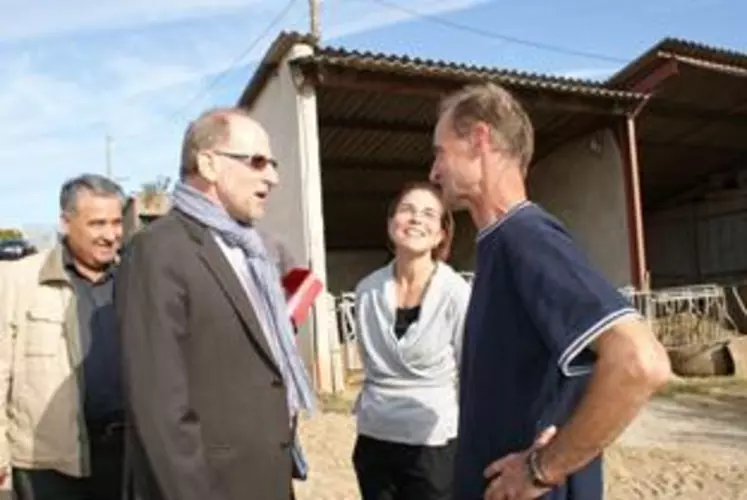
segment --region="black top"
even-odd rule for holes
[[[123,413],[123,393],[120,369],[120,354],[113,300],[114,267],[112,266],[101,279],[95,283],[84,277],[76,270],[69,250],[65,249],[63,256],[65,268],[73,284],[77,302],[80,340],[83,354],[83,372],[85,388],[84,411],[86,422],[99,422],[109,420],[117,420]]]
[[[421,305],[408,308],[397,308],[394,329],[395,334],[400,340],[411,324],[417,321],[420,315]]]

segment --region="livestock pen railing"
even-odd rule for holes
[[[725,291],[723,287],[716,285],[696,285],[647,291],[626,287],[619,290],[643,316],[659,339],[666,347],[671,348],[689,345],[704,345],[728,339],[736,334],[727,311]],[[355,319],[355,298],[353,293],[345,292],[336,297],[335,304],[339,338],[342,349],[344,366],[347,372],[356,372],[362,369],[357,342],[357,331]],[[462,274],[470,283],[474,275],[469,272],[463,272]]]
[[[731,327],[731,323],[727,310],[725,293],[722,286],[706,284],[646,291],[627,288],[620,290],[641,313],[648,322],[659,340],[667,347],[678,347],[689,345],[708,344],[730,338],[736,333]]]
[[[344,367],[347,373],[360,371],[362,368],[357,341],[357,330],[354,311],[355,303],[355,295],[350,292],[344,292],[337,297],[336,302],[337,322]]]

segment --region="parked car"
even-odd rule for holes
[[[16,260],[33,254],[37,252],[37,250],[32,244],[25,240],[19,239],[13,239],[11,240],[6,240],[0,241],[0,261]]]

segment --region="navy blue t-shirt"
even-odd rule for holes
[[[585,391],[594,359],[589,344],[615,321],[626,315],[636,313],[627,300],[589,264],[560,223],[536,205],[526,201],[516,207],[497,223],[478,233],[476,270],[466,322],[460,383],[460,417],[454,500],[482,500],[487,483],[482,473],[490,463],[508,454],[528,449],[542,430],[553,424],[559,428],[567,422]],[[597,459],[544,497],[553,500],[599,500],[603,493],[601,459]]]

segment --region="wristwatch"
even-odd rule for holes
[[[549,489],[553,488],[557,485],[550,482],[547,478],[539,465],[538,456],[539,449],[532,450],[527,457],[526,463],[527,473],[531,482],[534,487],[544,489]]]

